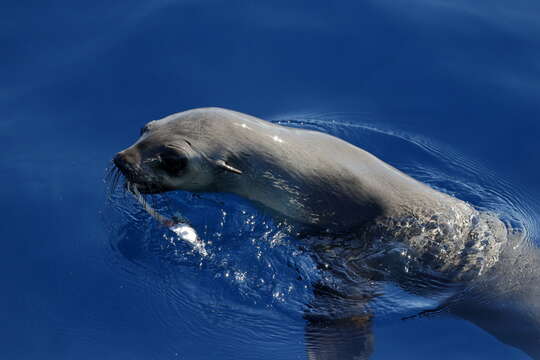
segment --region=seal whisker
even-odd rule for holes
[[[112,190],[114,191],[117,187],[122,175],[120,172],[121,171],[117,168],[115,168],[115,171],[113,179]]]
[[[112,177],[114,174],[114,172],[115,168],[114,163],[110,162],[112,163],[106,168],[105,179],[107,181],[109,181]]]
[[[123,187],[122,188],[122,193],[125,198],[127,192],[132,192],[134,185],[129,179],[125,178],[124,179],[125,182]]]
[[[114,165],[112,163],[106,168],[105,173],[104,179],[106,182],[110,181],[114,173]]]
[[[108,184],[109,184],[108,189],[109,196],[112,196],[116,189],[121,175],[119,170],[114,166],[110,168],[110,169],[107,180]]]

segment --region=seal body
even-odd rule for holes
[[[361,232],[365,242],[379,246],[383,243],[400,241],[406,248],[408,254],[434,270],[459,278],[477,276],[497,261],[500,245],[498,239],[504,238],[505,227],[498,219],[480,214],[467,203],[440,192],[412,178],[362,149],[333,136],[315,131],[285,127],[234,111],[217,108],[202,108],[174,114],[147,124],[143,129],[141,137],[136,143],[116,156],[115,162],[129,180],[143,192],[158,192],[176,190],[185,190],[197,192],[229,192],[246,198],[272,213],[308,227],[335,234]]]
[[[522,281],[540,278],[536,259],[540,259],[537,248],[516,252],[514,244],[507,241],[508,229],[495,215],[478,211],[465,202],[438,191],[412,178],[369,153],[340,139],[321,132],[285,127],[234,111],[217,108],[203,108],[177,113],[149,123],[142,129],[141,136],[133,145],[117,154],[113,161],[129,183],[142,193],[157,193],[176,190],[196,192],[227,192],[246,198],[273,215],[318,231],[321,235],[313,244],[323,261],[351,267],[344,272],[356,271],[364,279],[375,279],[378,268],[383,268],[405,289],[409,279],[429,279],[434,274],[453,282],[464,281],[472,287],[473,297],[453,300],[450,311],[484,328],[502,341],[522,349],[532,356],[540,359],[540,310],[536,296],[540,291],[536,281]],[[343,326],[354,328],[361,334],[369,335],[370,316],[354,316],[345,321],[325,322],[311,321],[306,333],[324,344],[328,343],[328,337],[320,338],[320,330],[335,326],[336,334],[342,334]],[[315,296],[323,304],[336,298],[321,291]],[[494,299],[487,302],[474,300],[485,297]],[[369,345],[366,349],[359,359],[369,355]],[[309,358],[329,358],[319,354]],[[336,349],[342,344],[336,340]]]

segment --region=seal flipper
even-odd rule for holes
[[[347,296],[321,283],[315,283],[314,288],[314,298],[304,313],[304,317],[307,321],[305,332],[306,349],[310,360],[358,359],[368,359],[373,351],[372,316],[367,306],[372,297],[365,293],[357,296]]]
[[[312,360],[359,359],[368,359],[373,351],[373,336],[371,328],[371,317],[367,315],[336,319],[314,319],[308,320],[305,331],[305,335],[308,359]]]

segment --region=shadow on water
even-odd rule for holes
[[[206,323],[180,327],[191,332],[177,335],[216,338],[233,323],[248,329],[235,339],[240,344],[257,341],[259,350],[277,348],[293,334],[304,334],[306,352],[309,359],[336,359],[376,357],[378,352],[375,342],[377,331],[373,329],[373,321],[392,323],[452,315],[462,316],[485,329],[494,327],[481,317],[470,318],[468,311],[479,313],[498,297],[509,299],[506,306],[518,306],[519,299],[507,296],[522,291],[520,286],[535,279],[513,266],[518,254],[499,271],[490,273],[471,282],[456,283],[437,276],[405,269],[408,264],[396,262],[398,269],[385,269],[382,276],[351,275],[351,268],[346,269],[339,251],[332,262],[316,253],[312,243],[289,234],[286,224],[278,224],[241,199],[230,195],[218,194],[197,195],[181,192],[155,196],[152,201],[158,211],[171,216],[178,212],[187,217],[200,236],[208,253],[202,254],[150,218],[131,197],[117,189],[111,193],[105,221],[110,229],[110,245],[109,264],[122,270],[126,279],[163,296],[166,307],[155,307],[155,317],[167,330],[176,333],[186,311],[198,313]],[[479,210],[496,214],[510,230],[511,247],[524,256],[537,245],[538,224],[535,218],[538,206],[524,189],[519,189],[475,162],[446,147],[418,136],[348,119],[359,116],[354,114],[328,113],[287,115],[273,120],[279,124],[330,133],[361,147],[419,180],[441,191],[466,201]],[[295,326],[285,329],[280,324],[281,318],[304,318],[306,326]],[[516,273],[511,282],[504,282],[509,270]],[[330,240],[336,243],[351,245],[350,239]],[[485,316],[500,316],[499,309]],[[395,245],[388,253],[395,252],[399,245]],[[511,309],[505,313],[513,317]],[[376,343],[380,348],[388,344]]]

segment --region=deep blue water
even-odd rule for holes
[[[0,119],[1,223],[0,359],[307,359],[302,310],[312,297],[311,284],[323,275],[292,238],[282,236],[273,222],[243,201],[215,195],[200,199],[179,193],[168,200],[189,219],[208,245],[210,256],[204,259],[183,243],[169,242],[167,230],[160,228],[128,197],[110,196],[103,177],[113,155],[137,139],[139,129],[145,122],[182,110],[204,106],[222,106],[275,121],[292,120],[292,125],[330,132],[364,148],[397,167],[435,187],[508,218],[528,231],[530,242],[538,242],[540,181],[538,137],[540,133],[540,3],[531,0],[475,2],[438,0],[337,2],[287,2],[189,1],[73,2],[63,0],[44,2],[3,1],[1,16]],[[376,305],[374,359],[527,359],[526,355],[466,321],[444,315],[401,321],[402,317],[434,306],[434,300],[410,295],[392,287]]]

